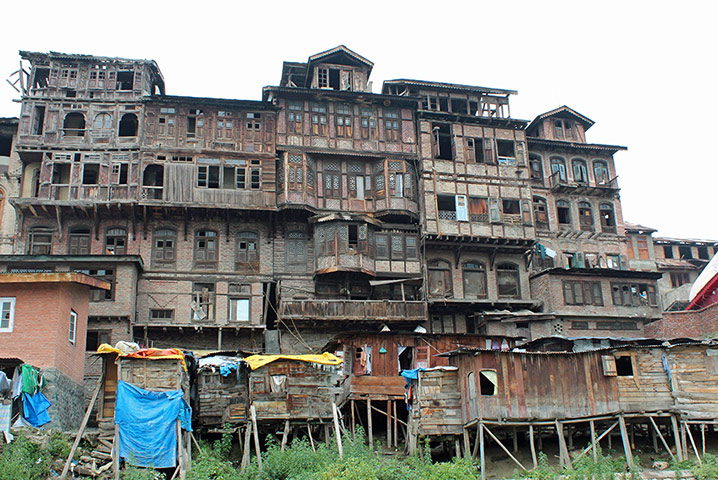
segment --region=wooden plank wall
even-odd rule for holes
[[[718,419],[718,350],[717,346],[698,345],[694,346],[682,346],[666,349],[672,375],[672,387],[675,394],[676,408],[684,418],[703,419]]]
[[[198,410],[199,420],[202,425],[222,426],[226,423],[232,423],[243,422],[246,418],[248,395],[247,375],[243,371],[238,381],[235,373],[223,378],[218,372],[200,371],[198,375],[198,386],[199,406]]]
[[[622,350],[614,352],[613,356],[631,355],[634,371],[632,376],[616,376],[620,405],[621,409],[629,412],[646,411],[669,410],[673,405],[673,400],[667,376],[663,368],[662,361],[663,349],[650,348],[652,349],[633,349],[629,351]]]
[[[421,435],[459,435],[463,433],[463,424],[461,410],[461,397],[458,386],[458,378],[457,371],[437,371],[420,372],[417,389],[415,393],[415,401],[410,420],[417,423],[417,432]]]

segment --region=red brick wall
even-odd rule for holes
[[[16,297],[13,332],[0,332],[0,357],[16,357],[39,368],[54,367],[81,385],[83,378],[89,287],[77,284],[36,283],[0,285],[0,297]],[[78,314],[78,319],[75,345],[68,341],[70,308]]]
[[[663,319],[650,323],[645,326],[645,333],[647,337],[662,339],[685,338],[701,339],[718,337],[718,303],[717,303],[699,310],[672,312],[665,312]]]

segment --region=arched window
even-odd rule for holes
[[[122,117],[119,123],[119,130],[118,135],[121,137],[133,137],[137,136],[138,126],[138,120],[136,114],[132,113],[125,113]]]
[[[572,161],[573,173],[574,182],[584,184],[588,184],[588,179],[587,166],[585,160],[581,159],[575,159]]]
[[[549,224],[546,198],[535,196],[533,198],[534,222],[535,221],[536,228],[543,229],[549,229]]]
[[[152,267],[158,269],[167,269],[175,267],[176,255],[176,250],[177,234],[176,230],[163,228],[155,230],[153,239],[152,260]]]
[[[306,252],[307,248],[306,234],[302,231],[291,231],[286,233],[286,267],[288,271],[306,271],[307,256]]]
[[[258,269],[259,263],[258,236],[255,232],[247,231],[238,233],[236,259],[236,270],[249,270],[255,273]]]
[[[543,183],[543,169],[542,158],[535,154],[529,154],[529,160],[531,172],[531,179],[535,181]]]
[[[463,265],[464,298],[483,298],[487,297],[486,272],[484,264],[477,262],[465,262]]]
[[[47,227],[42,226],[31,228],[28,233],[28,254],[33,255],[47,255],[51,254],[52,241],[53,231]]]
[[[115,255],[125,255],[127,252],[127,231],[123,228],[115,227],[117,228],[111,228],[106,231],[105,238],[105,253]]]
[[[570,205],[567,201],[563,200],[556,200],[557,217],[558,223],[562,225],[571,225]]]
[[[597,185],[603,185],[608,184],[610,180],[607,162],[600,160],[595,160],[593,163],[593,167],[595,179]]]
[[[77,112],[73,112],[66,115],[63,124],[63,135],[67,137],[84,137],[85,133],[85,118],[83,113]]]
[[[110,137],[112,130],[112,116],[108,113],[101,113],[96,116],[93,125],[92,133],[93,137],[97,138]]]
[[[449,262],[442,260],[434,260],[428,264],[429,286],[429,297],[449,298],[453,296],[453,287],[451,269]]]
[[[502,263],[497,266],[498,297],[516,298],[520,298],[520,285],[519,270],[517,265],[510,263]]]
[[[194,267],[200,269],[213,269],[217,267],[218,251],[218,237],[217,232],[209,230],[199,230],[195,233],[194,252]]]
[[[591,204],[587,202],[578,202],[579,221],[581,230],[586,231],[594,231],[594,223]]]
[[[605,232],[616,233],[616,222],[615,217],[614,206],[609,203],[601,203],[599,207],[599,211],[601,222],[602,230]]]
[[[70,230],[68,237],[68,255],[90,255],[90,244],[91,240],[90,229],[86,227],[77,227]]]
[[[558,182],[567,182],[566,164],[564,159],[560,157],[552,157],[551,161],[552,183],[554,184]]]

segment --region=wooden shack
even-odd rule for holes
[[[199,425],[205,428],[220,428],[228,424],[234,425],[246,422],[249,398],[248,379],[248,370],[243,364],[241,355],[213,354],[204,357],[199,360],[199,367],[197,371],[198,403],[197,417]],[[223,374],[219,364],[233,366]]]

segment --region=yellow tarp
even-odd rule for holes
[[[343,361],[343,360],[330,353],[326,352],[320,355],[313,354],[299,355],[253,355],[244,359],[253,371],[254,370],[277,360],[284,359],[301,361],[326,365],[340,365]]]
[[[181,360],[185,370],[187,370],[185,362],[184,353],[178,349],[162,349],[146,348],[130,353],[124,353],[119,349],[107,344],[102,344],[98,347],[97,354],[114,353],[121,357],[155,360],[160,359],[176,359]]]

